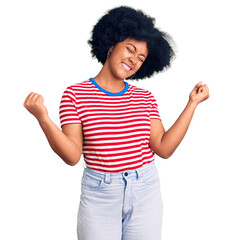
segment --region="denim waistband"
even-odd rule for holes
[[[102,179],[105,179],[105,182],[109,182],[111,178],[112,179],[113,179],[126,176],[129,178],[135,178],[135,177],[139,178],[153,167],[156,168],[154,164],[154,161],[151,162],[146,164],[139,168],[131,170],[127,170],[120,172],[105,172],[92,169],[86,166],[84,169],[85,174],[86,173],[90,173],[93,176],[95,176]]]

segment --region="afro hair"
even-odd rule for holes
[[[91,33],[91,37],[88,41],[88,43],[91,47],[91,53],[93,58],[97,58],[98,62],[104,64],[106,60],[109,48],[119,42],[123,41],[127,38],[131,38],[140,41],[146,41],[149,54],[143,64],[133,77],[128,78],[131,79],[142,79],[151,77],[155,72],[159,72],[170,67],[171,61],[175,56],[175,53],[171,46],[172,37],[165,33],[154,27],[155,19],[145,14],[142,10],[136,10],[126,6],[122,6],[110,10],[101,18],[93,28]]]

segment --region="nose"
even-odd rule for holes
[[[134,57],[132,55],[129,59],[132,64],[135,65],[136,63],[136,61]]]

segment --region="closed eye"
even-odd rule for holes
[[[144,61],[144,59],[143,61],[140,57],[139,59],[143,64]]]
[[[129,49],[131,48],[126,47],[129,52],[133,53],[133,50]]]
[[[133,53],[135,52],[131,49],[127,47],[126,46],[127,50],[131,53]],[[144,60],[140,58],[138,58],[143,64]]]

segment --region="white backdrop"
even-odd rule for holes
[[[172,35],[177,45],[177,56],[170,69],[149,79],[129,83],[151,91],[157,100],[164,126],[167,130],[175,122],[187,103],[189,94],[195,84],[201,81],[209,86],[210,98],[198,106],[188,131],[183,141],[172,156],[166,160],[155,156],[155,163],[160,174],[161,188],[164,205],[163,240],[177,239],[182,240],[233,239],[232,225],[233,221],[233,197],[232,190],[233,176],[232,172],[233,164],[232,147],[233,122],[231,90],[232,75],[231,64],[233,49],[232,45],[233,39],[232,27],[233,17],[229,1],[199,0],[194,1],[172,0],[137,1],[133,0],[97,1],[69,1],[48,0],[32,1],[23,1],[3,0],[0,4],[0,42],[1,116],[0,120],[1,132],[0,187],[0,239],[8,240],[12,239],[37,240],[37,239],[76,240],[76,227],[83,167],[83,157],[75,167],[67,166],[52,150],[36,119],[23,107],[23,103],[29,92],[33,91],[43,95],[51,119],[59,126],[59,105],[62,94],[66,87],[74,83],[83,81],[94,76],[99,72],[101,65],[91,58],[90,49],[87,43],[93,26],[106,11],[114,7],[125,5],[140,9],[156,18],[156,26]]]

